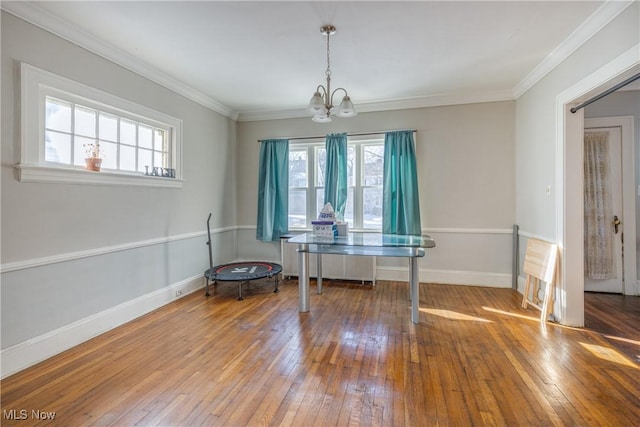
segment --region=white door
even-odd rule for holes
[[[622,215],[623,211],[622,188],[622,133],[620,127],[611,127],[607,128],[585,128],[585,135],[589,132],[608,132],[610,171],[612,213],[610,218],[604,218],[601,225],[604,227],[611,227],[614,232],[612,235],[613,243],[614,265],[614,271],[611,278],[605,279],[595,279],[589,278],[585,273],[585,291],[616,293],[623,293],[623,279],[624,275],[623,266],[623,239],[624,219]]]

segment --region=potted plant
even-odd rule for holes
[[[87,170],[96,171],[100,171],[102,160],[101,155],[102,157],[103,152],[100,148],[99,142],[95,142],[97,143],[84,144],[85,152],[86,156],[85,161]]]

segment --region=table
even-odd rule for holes
[[[403,257],[409,258],[409,274],[411,305],[411,319],[413,323],[419,323],[419,289],[418,258],[425,255],[424,248],[435,248],[435,241],[428,236],[418,236],[355,232],[351,232],[346,236],[330,238],[315,236],[311,233],[300,234],[288,240],[289,243],[297,244],[299,284],[299,312],[306,312],[310,310],[309,254],[317,254],[318,258],[317,276],[317,292],[322,294],[322,277],[321,258],[322,254],[329,254],[363,256]]]

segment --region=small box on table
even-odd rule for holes
[[[335,222],[331,221],[314,220],[312,223],[313,235],[317,237],[328,238],[334,238],[338,236],[338,231]]]

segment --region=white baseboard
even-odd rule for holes
[[[203,275],[198,275],[186,279],[163,288],[95,314],[39,336],[28,340],[0,351],[1,369],[0,379],[6,377],[84,342],[98,335],[108,331],[145,314],[199,289],[204,286]],[[180,289],[181,295],[176,295]]]
[[[501,288],[510,288],[512,285],[512,276],[508,273],[500,273],[465,271],[421,269],[419,271],[419,281],[425,283],[455,284],[464,285],[492,287]],[[408,269],[405,267],[378,267],[376,271],[376,280],[408,281]]]

